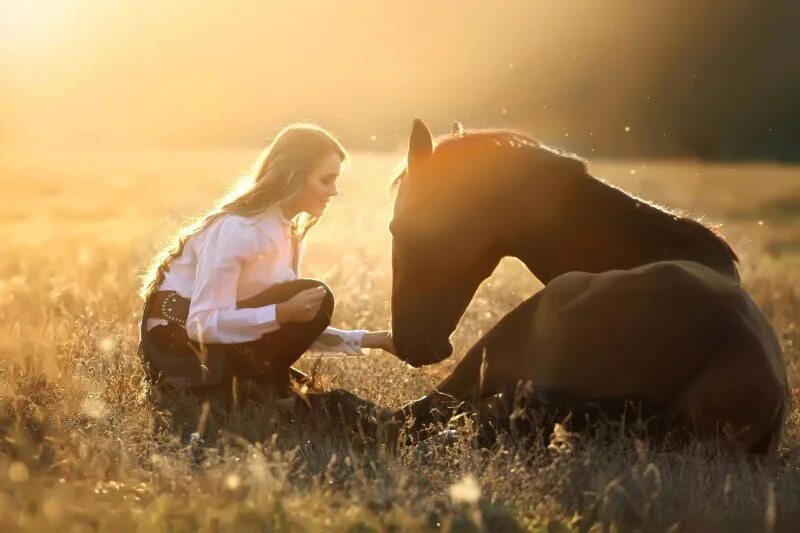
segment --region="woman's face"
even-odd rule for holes
[[[306,179],[295,204],[298,209],[316,217],[321,216],[331,198],[338,195],[336,181],[341,171],[342,161],[337,152],[331,152],[328,156],[324,157],[310,173]]]

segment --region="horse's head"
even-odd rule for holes
[[[491,191],[482,190],[470,177],[475,171],[475,160],[462,152],[435,149],[430,131],[423,122],[416,120],[410,137],[407,166],[399,178],[393,216],[391,223],[393,283],[392,292],[392,326],[398,357],[414,366],[436,363],[450,356],[453,350],[449,338],[482,280],[489,276],[501,258],[490,209]],[[461,136],[462,132],[458,123],[450,136]]]

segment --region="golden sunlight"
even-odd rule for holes
[[[79,4],[67,0],[25,1],[3,0],[0,4],[0,29],[2,27],[3,55],[11,57],[21,63],[29,61],[35,56],[40,56],[50,53],[66,39],[70,37],[73,24],[81,19],[83,14],[76,8]]]
[[[800,518],[800,125],[800,1],[482,0],[0,0],[0,532],[88,530],[474,531],[581,530],[796,531]]]

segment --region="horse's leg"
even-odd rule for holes
[[[678,430],[684,437],[694,437],[707,442],[717,441],[722,448],[766,455],[774,455],[783,428],[786,398],[785,378],[778,374],[772,360],[780,355],[779,347],[755,334],[744,322],[734,326],[738,330],[708,360],[698,374],[663,412],[664,430]]]
[[[418,424],[426,424],[437,420],[447,420],[457,406],[465,402],[475,402],[498,393],[511,393],[515,391],[518,382],[527,380],[525,361],[531,357],[531,348],[528,342],[530,325],[534,319],[539,299],[538,293],[524,302],[505,316],[473,346],[456,366],[451,374],[427,395],[405,406],[402,411],[405,416],[412,415]]]
[[[456,366],[451,374],[428,394],[404,406],[400,412],[395,414],[403,418],[413,417],[416,429],[434,422],[444,422],[452,416],[456,408],[463,402],[471,400],[477,400],[478,384],[485,346],[484,341],[486,336],[473,346]]]

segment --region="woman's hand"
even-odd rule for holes
[[[287,301],[276,304],[276,318],[279,324],[283,325],[292,322],[307,322],[311,320],[315,317],[319,310],[326,292],[324,288],[320,286],[300,291]]]
[[[392,354],[395,354],[395,348],[392,336],[390,331],[378,331],[374,332],[369,332],[364,335],[361,344],[363,348],[376,348],[381,349]]]

